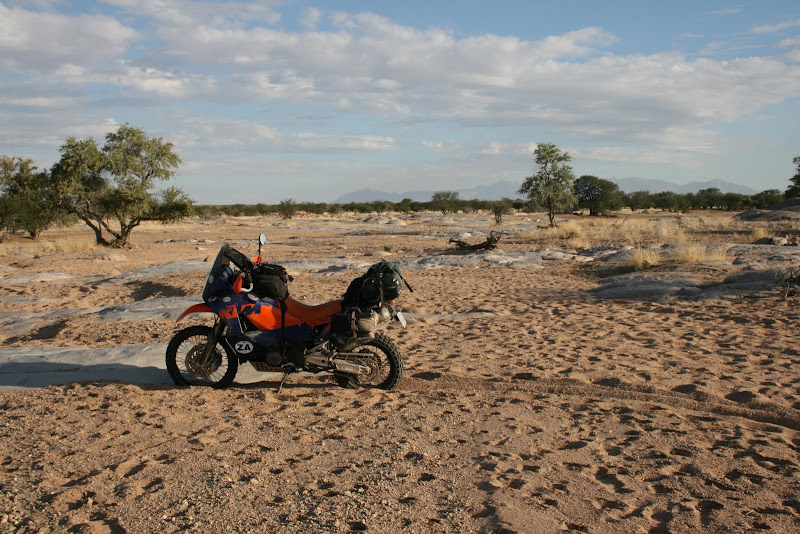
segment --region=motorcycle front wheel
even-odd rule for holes
[[[355,389],[359,387],[368,387],[389,390],[394,390],[403,375],[403,361],[400,351],[390,338],[381,333],[376,333],[373,340],[348,352],[337,355],[335,358],[358,364],[369,369],[368,373],[358,375],[338,372],[334,374],[337,383],[342,387],[350,389]]]
[[[217,342],[211,355],[206,359],[205,350],[209,341],[213,335],[213,328],[206,326],[191,326],[180,331],[174,336],[168,345],[166,353],[166,364],[167,370],[174,383],[179,386],[207,386],[215,388],[225,388],[231,384],[237,372],[238,362],[236,355],[230,353],[226,347]]]

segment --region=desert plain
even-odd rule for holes
[[[800,397],[799,296],[787,293],[786,274],[800,266],[800,247],[753,244],[760,237],[797,232],[797,222],[742,221],[727,213],[624,214],[602,219],[571,216],[556,229],[543,228],[543,215],[515,213],[498,223],[486,214],[395,214],[195,219],[167,226],[145,224],[133,232],[131,249],[105,249],[93,246],[91,232],[81,226],[47,231],[37,242],[13,236],[0,245],[0,532],[162,533],[179,532],[360,532],[390,533],[711,532],[800,532]],[[396,391],[342,389],[326,376],[292,376],[279,394],[277,378],[241,368],[232,387],[223,390],[173,387],[164,368],[164,346],[178,329],[191,324],[210,324],[211,316],[193,315],[176,325],[177,314],[198,299],[211,259],[224,241],[254,256],[260,231],[268,235],[264,258],[290,268],[292,297],[314,304],[340,297],[351,280],[380,258],[398,262],[413,288],[397,300],[409,318],[406,330],[394,322],[385,330],[405,355],[405,375]],[[505,232],[495,251],[457,252],[449,239],[479,244],[492,230]]]

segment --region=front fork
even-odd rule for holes
[[[217,340],[221,339],[226,325],[226,323],[218,318],[217,318],[211,334],[204,349],[201,365],[206,365],[210,362],[216,346]]]

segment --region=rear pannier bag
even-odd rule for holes
[[[379,318],[377,313],[371,309],[363,309],[353,308],[338,314],[333,315],[331,322],[331,330],[332,338],[337,347],[341,349],[356,344],[362,344],[367,343],[373,339],[378,326]]]
[[[261,298],[265,297],[282,300],[288,298],[289,294],[288,285],[290,278],[284,267],[272,264],[261,264],[257,269],[252,272],[253,289],[252,292],[256,295]]]

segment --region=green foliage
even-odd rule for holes
[[[501,199],[503,200],[493,202],[490,204],[490,208],[494,216],[496,224],[500,224],[502,221],[504,216],[509,214],[513,212],[513,201],[507,198]]]
[[[724,204],[724,200],[723,195],[718,188],[709,188],[700,190],[696,193],[697,203],[697,207],[701,209],[720,209]]]
[[[444,214],[455,211],[458,200],[458,193],[453,191],[442,191],[433,193],[431,200],[431,206],[435,211],[440,211]]]
[[[647,191],[638,191],[626,195],[626,200],[625,204],[633,210],[644,209],[648,209],[654,207],[654,202],[651,194]]]
[[[157,200],[152,207],[152,220],[160,221],[164,224],[175,222],[195,214],[193,202],[183,191],[175,187],[169,187],[157,193]]]
[[[165,223],[177,220],[193,213],[192,200],[179,189],[172,187],[159,192],[153,190],[157,182],[170,180],[181,161],[173,149],[173,144],[160,138],[149,138],[143,130],[125,124],[115,132],[107,134],[105,145],[100,150],[93,138],[82,139],[69,138],[61,148],[61,159],[51,168],[51,177],[58,194],[58,203],[61,208],[78,217],[94,231],[98,244],[121,247],[128,245],[131,231],[145,221],[160,221]]]
[[[392,211],[394,206],[393,202],[377,200],[371,202],[370,205],[372,207],[372,211],[379,213],[382,213],[388,211]]]
[[[0,156],[0,221],[0,225],[13,231],[23,230],[35,239],[41,232],[49,227],[67,221],[67,215],[54,200],[54,193],[50,185],[49,174],[45,172],[37,172],[32,160],[6,156]]]
[[[408,198],[404,198],[400,203],[396,204],[397,211],[406,213],[412,211],[412,199]]]
[[[574,193],[582,190],[581,184],[597,184],[599,193],[612,192],[607,205],[601,210],[597,204],[597,214],[627,206],[633,209],[643,209],[656,208],[671,211],[685,211],[691,209],[707,209],[708,203],[712,202],[716,209],[736,210],[754,207],[767,207],[784,199],[779,190],[770,190],[751,196],[728,193],[720,193],[718,189],[705,190],[703,195],[696,193],[681,194],[670,192],[651,193],[647,191],[639,191],[628,194],[620,193],[615,183],[592,176],[582,176],[571,184]],[[500,201],[471,199],[459,199],[456,192],[439,192],[435,201],[419,202],[407,198],[395,203],[387,201],[357,202],[342,204],[313,203],[305,202],[296,205],[296,210],[292,212],[292,218],[303,212],[317,214],[347,212],[365,214],[377,212],[398,212],[403,213],[429,211],[441,211],[441,201],[447,199],[447,213],[458,211],[471,212],[486,211],[492,213],[497,219],[496,210],[500,210],[500,218],[509,213],[503,205],[507,203],[508,209],[529,212],[548,210],[547,205],[541,199],[504,199]],[[223,216],[242,216],[272,215],[279,213],[280,204],[273,205],[263,204],[252,205],[240,204],[227,205],[197,206],[202,217]],[[580,204],[592,211],[591,206],[585,203],[587,196]],[[581,200],[576,195],[575,200]]]
[[[538,170],[534,175],[527,177],[520,188],[519,193],[527,195],[533,203],[543,206],[548,212],[551,227],[555,227],[555,214],[557,210],[570,208],[578,202],[572,191],[572,185],[575,179],[572,169],[568,164],[572,159],[567,152],[562,153],[553,143],[539,143],[533,154]]]
[[[786,199],[791,198],[800,197],[800,156],[798,156],[793,158],[793,162],[797,167],[795,175],[789,180],[791,185],[787,189],[784,194]]]
[[[730,192],[722,194],[721,207],[729,211],[741,211],[749,209],[752,207],[752,202],[751,197],[743,194]]]
[[[689,205],[687,197],[670,191],[662,191],[652,195],[653,203],[653,207],[664,210],[671,211],[685,211],[689,209]]]
[[[277,211],[280,216],[284,219],[290,219],[296,214],[298,210],[298,206],[294,199],[290,198],[288,199],[280,200]]]
[[[777,189],[770,189],[758,193],[750,198],[753,207],[757,209],[765,209],[784,200],[785,198],[783,193]]]
[[[585,208],[589,209],[591,217],[606,213],[607,211],[621,208],[624,203],[624,198],[617,185],[613,182],[589,175],[583,175],[574,182],[573,187],[573,191],[578,200],[579,207]]]

